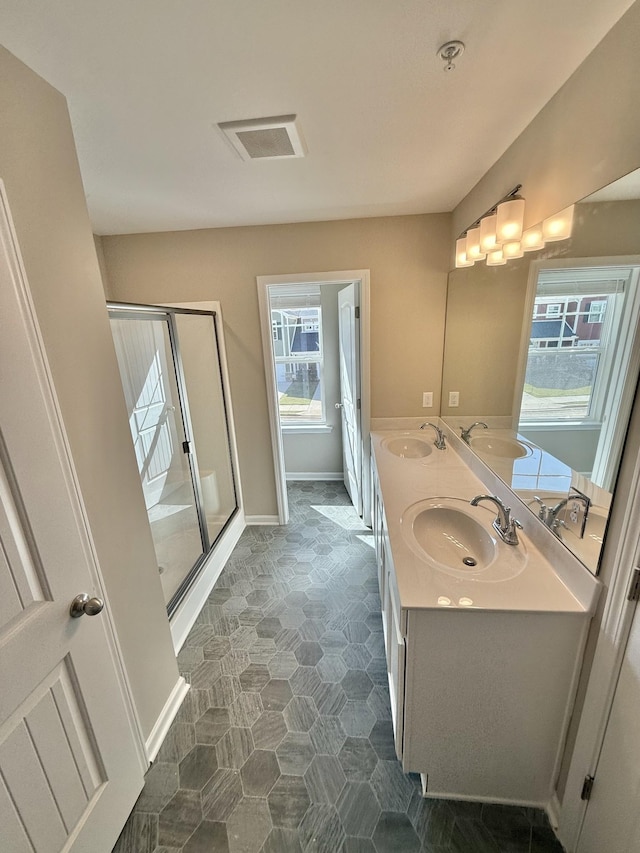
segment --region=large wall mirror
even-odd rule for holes
[[[472,267],[454,270],[449,274],[442,393],[442,417],[460,434],[475,422],[481,422],[463,436],[471,448],[516,492],[527,507],[593,572],[597,571],[624,441],[640,372],[640,169],[577,203],[571,238],[493,268],[479,261]],[[459,392],[459,406],[447,405],[451,391]]]

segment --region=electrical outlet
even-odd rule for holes
[[[449,407],[459,407],[459,391],[449,391]]]
[[[423,396],[422,405],[425,409],[433,406],[433,392],[423,392]]]
[[[587,496],[582,493],[574,487],[570,487],[567,504],[564,511],[564,522],[567,528],[579,538],[584,538],[585,529],[591,503]]]

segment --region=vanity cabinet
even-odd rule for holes
[[[404,633],[401,624],[401,610],[395,580],[395,575],[382,498],[373,460],[371,481],[373,485],[372,496],[373,524],[383,628],[395,745],[398,758],[402,761],[402,753],[404,718],[405,643]]]
[[[546,806],[551,798],[573,700],[590,615],[577,606],[575,612],[533,611],[458,606],[465,598],[467,588],[459,587],[461,599],[454,599],[455,583],[439,581],[450,597],[450,606],[416,605],[415,590],[407,590],[407,559],[392,519],[398,515],[391,488],[386,512],[384,487],[391,469],[386,467],[382,482],[372,453],[372,499],[374,532],[395,746],[404,771],[420,773],[425,796]],[[409,483],[405,492],[415,495],[415,488]],[[398,587],[401,567],[403,588]]]

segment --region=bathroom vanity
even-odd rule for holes
[[[534,517],[522,514],[517,546],[504,543],[491,525],[497,513],[489,500],[471,507],[473,496],[490,493],[509,503],[510,490],[488,472],[451,430],[441,423],[447,439],[446,450],[436,450],[432,434],[418,430],[372,432],[373,519],[396,750],[404,771],[421,773],[425,796],[526,804],[544,806],[550,801],[574,697],[587,629],[597,601],[600,584]]]

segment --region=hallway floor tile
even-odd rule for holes
[[[243,534],[180,653],[179,667],[191,688],[147,777],[145,786],[113,853],[411,853],[563,853],[542,813],[533,809],[422,799],[418,776],[405,776],[395,756],[372,534],[355,514],[342,484],[303,482],[289,485],[291,521],[287,527],[250,527]]]

